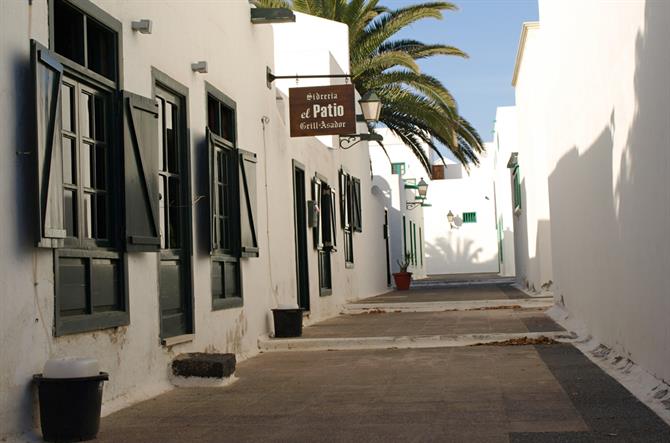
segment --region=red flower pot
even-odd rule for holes
[[[410,287],[412,276],[412,272],[400,272],[393,274],[395,285],[397,290],[408,290]]]

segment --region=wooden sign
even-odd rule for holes
[[[356,122],[354,100],[354,85],[335,85],[329,86],[289,88],[290,133],[291,137],[355,134],[356,130]]]

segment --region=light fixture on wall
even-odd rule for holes
[[[425,201],[427,193],[428,185],[422,177],[416,187],[418,194],[416,197],[415,201],[410,202],[406,202],[406,209],[411,210],[419,206],[426,207],[430,207],[431,205]]]
[[[191,64],[191,68],[193,72],[202,73],[204,73],[203,74],[208,72],[208,66],[207,61],[199,61]]]
[[[454,223],[455,217],[451,210],[450,209],[447,215],[447,219],[450,225],[450,228],[453,229],[454,227]]]
[[[359,101],[362,112],[362,120],[363,120],[369,125],[373,124],[378,121],[382,105],[381,101],[377,94],[373,91],[368,91]],[[367,134],[339,135],[339,146],[343,149],[348,149],[362,141],[382,141],[383,137],[381,135],[373,133]],[[358,115],[357,120],[361,119]]]
[[[147,19],[142,19],[140,20],[131,22],[131,30],[139,32],[143,34],[151,34],[152,32],[152,21]]]

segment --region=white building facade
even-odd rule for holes
[[[666,87],[670,66],[667,43],[670,38],[670,6],[664,2],[648,1],[614,3],[566,1],[539,1],[540,23],[524,25],[515,75],[517,128],[499,127],[500,134],[517,131],[517,141],[501,139],[501,152],[510,153],[508,175],[519,166],[520,202],[514,221],[517,275],[530,289],[550,291],[575,321],[580,322],[594,339],[616,350],[660,379],[670,379],[670,298],[670,284],[666,278],[670,257],[670,198],[668,172],[670,164],[670,88]]]
[[[346,26],[298,13],[295,24],[253,25],[247,2],[134,2],[70,0],[1,2],[0,118],[0,200],[3,204],[0,270],[1,296],[0,439],[34,430],[31,378],[51,357],[84,356],[96,358],[111,377],[104,390],[103,414],[170,389],[168,366],[176,355],[188,352],[233,352],[241,359],[257,353],[257,337],[273,332],[270,309],[282,304],[296,304],[308,310],[307,323],[335,315],[346,301],[388,291],[385,264],[384,207],[373,193],[367,144],[363,143],[348,151],[338,150],[337,137],[290,139],[287,120],[286,85],[266,85],[267,68],[278,74],[302,73],[305,55],[286,50],[320,30],[319,44],[313,47],[309,74],[337,74],[348,69],[348,35]],[[132,21],[152,20],[151,33],[132,31]]]

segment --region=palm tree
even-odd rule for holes
[[[379,5],[379,0],[261,0],[254,2],[263,7],[286,7],[301,12],[344,23],[349,26],[351,80],[361,96],[370,91],[375,91],[382,101],[380,121],[398,136],[412,151],[421,162],[430,176],[431,170],[428,156],[422,148],[423,143],[436,152],[443,161],[438,145],[445,145],[465,167],[479,164],[478,157],[484,150],[481,138],[469,122],[459,115],[455,99],[439,80],[420,71],[417,60],[438,55],[445,55],[467,58],[467,54],[455,47],[439,44],[427,44],[411,39],[392,39],[400,30],[423,18],[441,19],[443,11],[457,10],[456,5],[448,2],[438,2],[424,3],[392,10]]]

